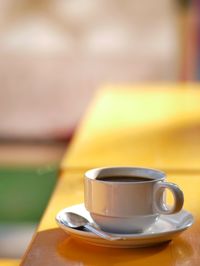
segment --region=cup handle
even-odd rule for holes
[[[161,214],[171,214],[179,212],[182,209],[184,201],[184,197],[183,193],[179,187],[175,184],[174,183],[159,181],[161,182],[157,182],[154,188],[154,197],[155,209]],[[172,206],[167,206],[165,201],[164,200],[164,195],[165,189],[169,189],[172,193],[173,194],[174,202]]]

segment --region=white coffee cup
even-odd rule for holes
[[[84,190],[85,206],[93,219],[103,230],[116,233],[134,233],[141,232],[147,229],[158,219],[160,214],[172,214],[180,211],[183,205],[184,200],[183,193],[177,185],[173,183],[165,182],[166,175],[162,171],[147,168],[129,167],[107,167],[105,168],[98,168],[89,170],[85,174],[85,185]],[[165,189],[169,189],[172,193],[174,199],[173,206],[167,206],[165,202]]]

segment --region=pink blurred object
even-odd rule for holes
[[[23,0],[17,1],[10,0],[0,3],[0,12],[2,25],[0,32],[0,136],[20,138],[69,138],[73,129],[79,122],[97,88],[105,83],[124,83],[170,81],[177,80],[178,76],[177,68],[178,42],[176,23],[176,15],[174,5],[168,0],[147,0],[107,1],[98,0],[64,1],[45,1]]]

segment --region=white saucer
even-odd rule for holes
[[[85,210],[84,204],[78,204],[80,205],[75,205],[64,209],[59,212],[56,216],[56,221],[60,227],[74,238],[95,245],[107,247],[124,248],[132,248],[150,246],[160,243],[169,241],[192,225],[194,221],[192,214],[184,210],[183,210],[176,214],[170,215],[161,215],[155,224],[142,233],[134,234],[123,234],[124,239],[115,241],[109,241],[101,238],[94,234],[90,232],[78,229],[73,229],[69,227],[65,226],[61,223],[59,217],[63,216],[63,213],[68,211],[72,212],[77,213],[85,217],[91,222],[93,222],[91,217],[89,213]]]

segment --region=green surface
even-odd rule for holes
[[[58,166],[52,165],[37,167],[0,167],[0,223],[5,222],[38,222],[40,218],[44,211],[52,192],[57,178],[58,172]]]

